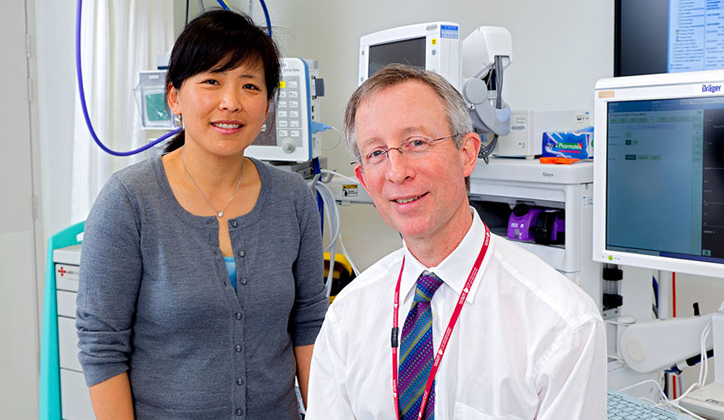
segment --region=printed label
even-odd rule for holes
[[[458,26],[448,25],[441,25],[440,30],[440,37],[442,38],[453,39],[458,39],[459,35],[459,31]]]
[[[345,197],[357,197],[358,195],[358,185],[350,184],[346,185],[342,185],[342,196]]]

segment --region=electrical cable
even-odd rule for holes
[[[338,237],[338,239],[340,246],[340,248],[343,254],[348,261],[353,270],[353,271],[355,273],[355,277],[360,275],[360,271],[353,262],[348,253],[346,249],[342,240],[341,231]]]
[[[706,340],[712,328],[712,324],[710,321],[702,332],[700,344],[701,358],[701,362],[698,385],[703,388],[705,380],[708,375],[708,358],[706,355]]]
[[[494,64],[495,68],[496,99],[495,108],[497,110],[501,109],[502,105],[503,75],[502,56],[496,56]],[[489,157],[493,152],[497,144],[498,138],[498,134],[494,134],[492,140],[486,145],[482,145],[478,155],[478,157],[483,159],[487,165],[489,162]]]
[[[79,94],[82,110],[86,124],[93,139],[100,148],[107,153],[116,156],[130,156],[146,150],[167,139],[181,132],[184,128],[178,128],[135,150],[124,152],[119,152],[112,150],[104,145],[99,139],[94,129],[89,116],[84,92],[81,61],[81,27],[82,5],[82,0],[78,0],[77,7],[76,34],[76,71]]]
[[[658,404],[654,403],[654,404],[659,405],[666,404],[670,405],[675,408],[680,410],[697,419],[702,420],[707,420],[693,413],[689,410],[681,406],[674,400],[669,400],[662,388],[660,384],[652,379],[648,379],[634,384],[629,386],[624,387],[617,390],[617,392],[621,392],[650,382],[655,384],[663,398],[662,399],[663,402]]]
[[[684,393],[677,398],[671,401],[673,402],[677,402],[688,396],[688,394],[694,390],[694,389],[699,388],[699,384],[697,383],[693,383]]]
[[[341,144],[342,138],[343,137],[340,131],[335,127],[329,127],[337,133],[337,141],[333,146],[326,148],[323,147],[322,150],[325,151],[333,149],[337,147]]]
[[[341,228],[336,236],[339,243],[341,251],[350,264],[356,276],[360,275],[360,270],[356,267],[351,258],[347,252],[342,240],[341,234]],[[360,183],[352,178],[331,170],[321,169],[322,174],[332,175],[327,181],[325,181],[320,176],[320,181],[325,182],[330,182],[333,176],[336,176],[337,176],[350,182],[356,184]],[[334,196],[326,185],[325,186],[329,192],[328,197],[328,202],[325,204],[328,206],[333,205],[336,209],[336,202]],[[336,214],[338,218],[339,213],[337,209]],[[341,227],[341,222],[340,224],[340,229]]]
[[[272,38],[272,27],[270,18],[268,10],[266,4],[264,0],[259,0],[260,3],[262,7],[266,22],[267,26],[267,32],[269,37]]]
[[[185,28],[188,24],[189,8],[189,4],[190,0],[186,0],[185,18],[185,22],[184,26]]]
[[[269,14],[266,4],[264,0],[259,0],[260,5],[261,4],[265,19],[266,23],[267,33],[270,38],[272,38],[271,20]],[[252,16],[252,10],[253,12],[252,3],[250,0],[249,5],[249,13],[248,11],[249,16]]]
[[[328,246],[323,249],[323,252],[330,251],[330,259],[327,279],[325,284],[326,286],[326,295],[329,299],[331,293],[331,289],[333,280],[333,271],[336,252],[335,246],[336,242],[331,239],[336,239],[336,229],[333,225],[338,222],[338,217],[335,217],[330,213],[329,206],[325,206],[324,210],[323,210],[327,217],[326,218],[329,224],[330,240]],[[310,188],[316,192],[317,197],[322,197],[323,200],[326,200],[326,193],[320,185],[318,181],[321,175],[315,175],[313,179],[310,183]]]
[[[330,252],[330,269],[328,273],[327,284],[327,296],[329,297],[331,293],[332,283],[333,279],[332,274],[338,246],[341,253],[347,260],[356,276],[360,274],[359,269],[355,266],[344,245],[341,232],[341,220],[334,196],[334,195],[323,179],[323,175],[327,175],[338,176],[351,182],[358,183],[353,179],[333,171],[322,169],[320,173],[315,175],[313,179],[310,183],[310,188],[317,193],[324,203],[324,210],[328,225],[329,244],[322,250],[325,252]]]
[[[359,184],[359,181],[347,176],[337,172],[331,170],[323,169],[322,168],[322,173],[324,174],[328,174],[339,177],[348,181],[352,183]]]
[[[311,160],[312,164],[313,172],[316,180],[316,175],[321,174],[321,167],[320,162],[318,157],[316,157]],[[323,220],[324,214],[324,203],[320,194],[317,192],[317,203],[320,216]],[[321,227],[323,235],[324,232],[324,224],[322,219]]]
[[[652,304],[652,310],[656,319],[658,319],[658,305],[659,287],[658,282],[655,276],[652,275],[652,285],[654,297],[654,301]]]
[[[664,399],[668,400],[668,398],[664,392],[661,386],[661,384],[656,381],[652,379],[648,379],[643,381],[615,390],[618,392],[621,392],[640,386],[650,382],[655,384]]]
[[[90,134],[94,141],[102,150],[111,155],[116,156],[131,156],[142,152],[153,147],[171,137],[175,136],[183,131],[183,127],[178,128],[137,149],[124,152],[115,151],[104,145],[98,137],[91,122],[87,107],[84,88],[81,61],[81,32],[82,0],[78,0],[76,26],[76,69],[79,97],[84,118]],[[271,39],[272,34],[271,29],[271,22],[268,11],[264,0],[259,0],[262,6],[264,12],[267,25],[267,33]],[[224,0],[217,0],[221,7],[226,10],[230,10],[228,6]],[[188,24],[188,6],[189,0],[187,0],[186,14],[185,23]],[[199,6],[202,13],[205,11],[202,0],[199,0]]]
[[[341,252],[345,257],[349,263],[355,275],[359,275],[359,271],[348,254],[344,246],[341,235],[341,221],[338,208],[336,204],[334,196],[329,187],[322,182],[322,174],[317,174],[310,183],[310,188],[317,192],[324,202],[324,210],[328,222],[329,242],[327,246],[322,250],[325,252],[330,252],[330,266],[327,278],[327,298],[331,295],[333,279],[333,272],[338,245]]]

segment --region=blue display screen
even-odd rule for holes
[[[609,102],[607,120],[606,248],[610,250],[724,263],[724,97],[706,97],[657,100]]]

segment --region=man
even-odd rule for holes
[[[384,220],[402,235],[405,246],[379,261],[343,290],[328,311],[314,350],[309,387],[308,420],[417,418],[424,404],[424,419],[536,419],[540,420],[605,419],[606,410],[606,365],[604,324],[593,301],[578,287],[535,256],[489,231],[467,200],[466,180],[476,165],[481,139],[473,132],[467,109],[459,93],[439,75],[396,64],[381,70],[359,87],[346,106],[345,125],[350,148],[357,160],[354,173],[366,189]]]

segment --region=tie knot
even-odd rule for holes
[[[442,285],[443,281],[433,273],[426,274],[424,273],[417,279],[417,285],[414,300],[420,302],[430,302],[434,294],[441,285]]]

